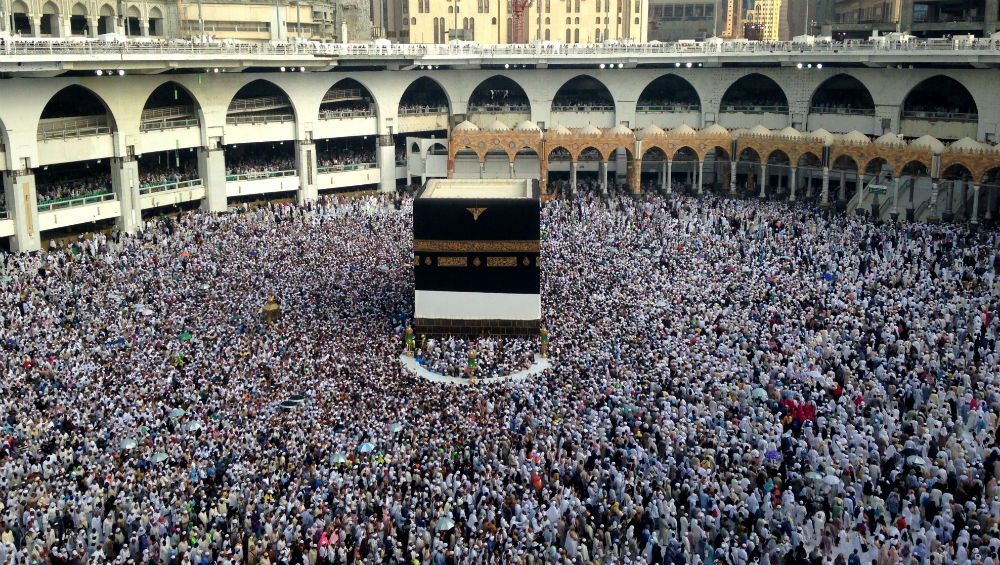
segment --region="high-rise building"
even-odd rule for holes
[[[764,41],[776,41],[788,39],[787,20],[787,2],[783,0],[757,0],[754,4],[753,8],[746,13],[745,20],[752,32],[747,34],[747,38]],[[749,29],[745,24],[745,30]]]
[[[598,43],[608,40],[628,39],[638,42],[646,42],[649,15],[648,0],[401,0],[404,25],[397,33],[401,38],[404,32],[411,43],[445,43],[453,39],[463,39],[483,44],[516,43],[519,37],[526,42],[545,40],[567,43]],[[519,34],[516,26],[515,9],[521,12],[522,29]]]
[[[949,35],[971,34],[977,36],[988,36],[997,31],[1000,18],[1000,0],[820,0],[817,20],[823,34],[841,38],[859,38],[870,37],[873,31],[884,32],[902,31],[921,37],[943,37]]]
[[[708,37],[717,36],[728,37],[725,33],[733,7],[738,0],[651,0],[649,19],[649,40],[674,41],[685,39],[695,39],[700,40]]]

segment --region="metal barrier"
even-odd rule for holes
[[[495,105],[491,104],[481,105],[472,105],[470,104],[468,108],[468,112],[504,113],[526,113],[530,111],[530,105]]]
[[[318,175],[319,174],[348,171],[372,169],[377,168],[377,163],[358,163],[354,164],[330,165],[325,166],[321,166],[317,168]]]
[[[875,108],[857,108],[835,107],[811,107],[809,111],[812,114],[826,114],[847,115],[870,116],[875,116]]]
[[[230,174],[226,176],[226,182],[258,180],[283,177],[298,176],[298,171],[294,169],[289,170],[252,172],[250,173]]]
[[[159,183],[148,183],[140,187],[139,192],[140,195],[145,195],[201,186],[202,186],[202,179],[197,178],[180,181],[167,181]]]
[[[44,119],[39,121],[37,136],[37,140],[42,141],[56,139],[74,138],[107,134],[111,133],[107,116],[83,116],[79,117]]]
[[[161,120],[147,122],[145,121],[140,124],[140,131],[153,131],[178,128],[197,127],[201,124],[197,118],[170,118]]]
[[[39,202],[37,208],[39,212],[44,212],[109,201],[115,200],[115,196],[111,191],[96,193],[86,195],[43,201]]]

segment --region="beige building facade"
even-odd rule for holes
[[[527,3],[523,13],[524,37],[527,41],[558,41],[564,43],[599,43],[609,40],[631,40],[644,43],[648,38],[649,0],[534,0]],[[410,43],[446,43],[453,39],[461,39],[482,44],[501,44],[517,42],[514,14],[515,0],[402,0],[403,29],[395,33],[397,38],[407,37]]]

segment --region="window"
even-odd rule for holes
[[[640,19],[639,17],[635,17],[634,20],[634,24],[638,25],[640,23]]]
[[[580,18],[578,17],[576,17],[574,23],[577,25],[581,24],[580,23]]]
[[[600,28],[599,28],[595,30],[595,42],[600,44],[601,40],[601,32]]]
[[[622,0],[617,0],[617,11],[620,12],[622,11]]]
[[[546,0],[545,3],[545,11],[548,13],[552,12],[551,11],[551,4],[550,0]]]
[[[580,0],[575,0],[575,12],[578,13],[580,12]]]
[[[466,40],[470,41],[474,41],[475,37],[475,19],[470,19],[470,21],[468,37],[466,37]]]
[[[571,31],[568,27],[566,30],[566,41],[565,41],[567,44],[571,43]]]
[[[453,13],[454,9],[454,7],[452,6],[448,6],[448,12],[449,14]]]
[[[550,25],[550,18],[548,17],[546,17],[544,22],[546,26],[547,25]]]
[[[493,25],[497,25],[497,18],[495,17],[493,17],[491,23]]]
[[[566,0],[566,12],[569,13],[572,11],[572,0]]]
[[[574,43],[579,43],[579,30],[578,28],[574,30]]]
[[[634,5],[634,12],[636,13],[640,13],[640,2],[636,0],[633,1]]]
[[[569,25],[572,23],[572,19],[571,17],[567,17],[566,20],[566,24]]]
[[[544,38],[546,41],[550,40],[550,29],[545,29],[544,32]]]
[[[417,22],[416,18],[414,16],[411,20],[411,25],[415,26]]]
[[[601,1],[599,0],[597,0],[595,7],[595,11],[598,12],[602,11],[601,10]]]
[[[606,27],[609,23],[609,17],[607,16],[604,17],[604,23]]]

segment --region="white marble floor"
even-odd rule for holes
[[[471,385],[468,379],[443,375],[432,372],[417,363],[415,359],[404,354],[400,355],[399,359],[404,368],[414,374],[432,382],[461,385]],[[477,380],[476,384],[490,384],[514,380],[522,380],[530,376],[537,374],[551,367],[550,360],[541,358],[537,353],[532,364],[528,369],[511,374]]]

